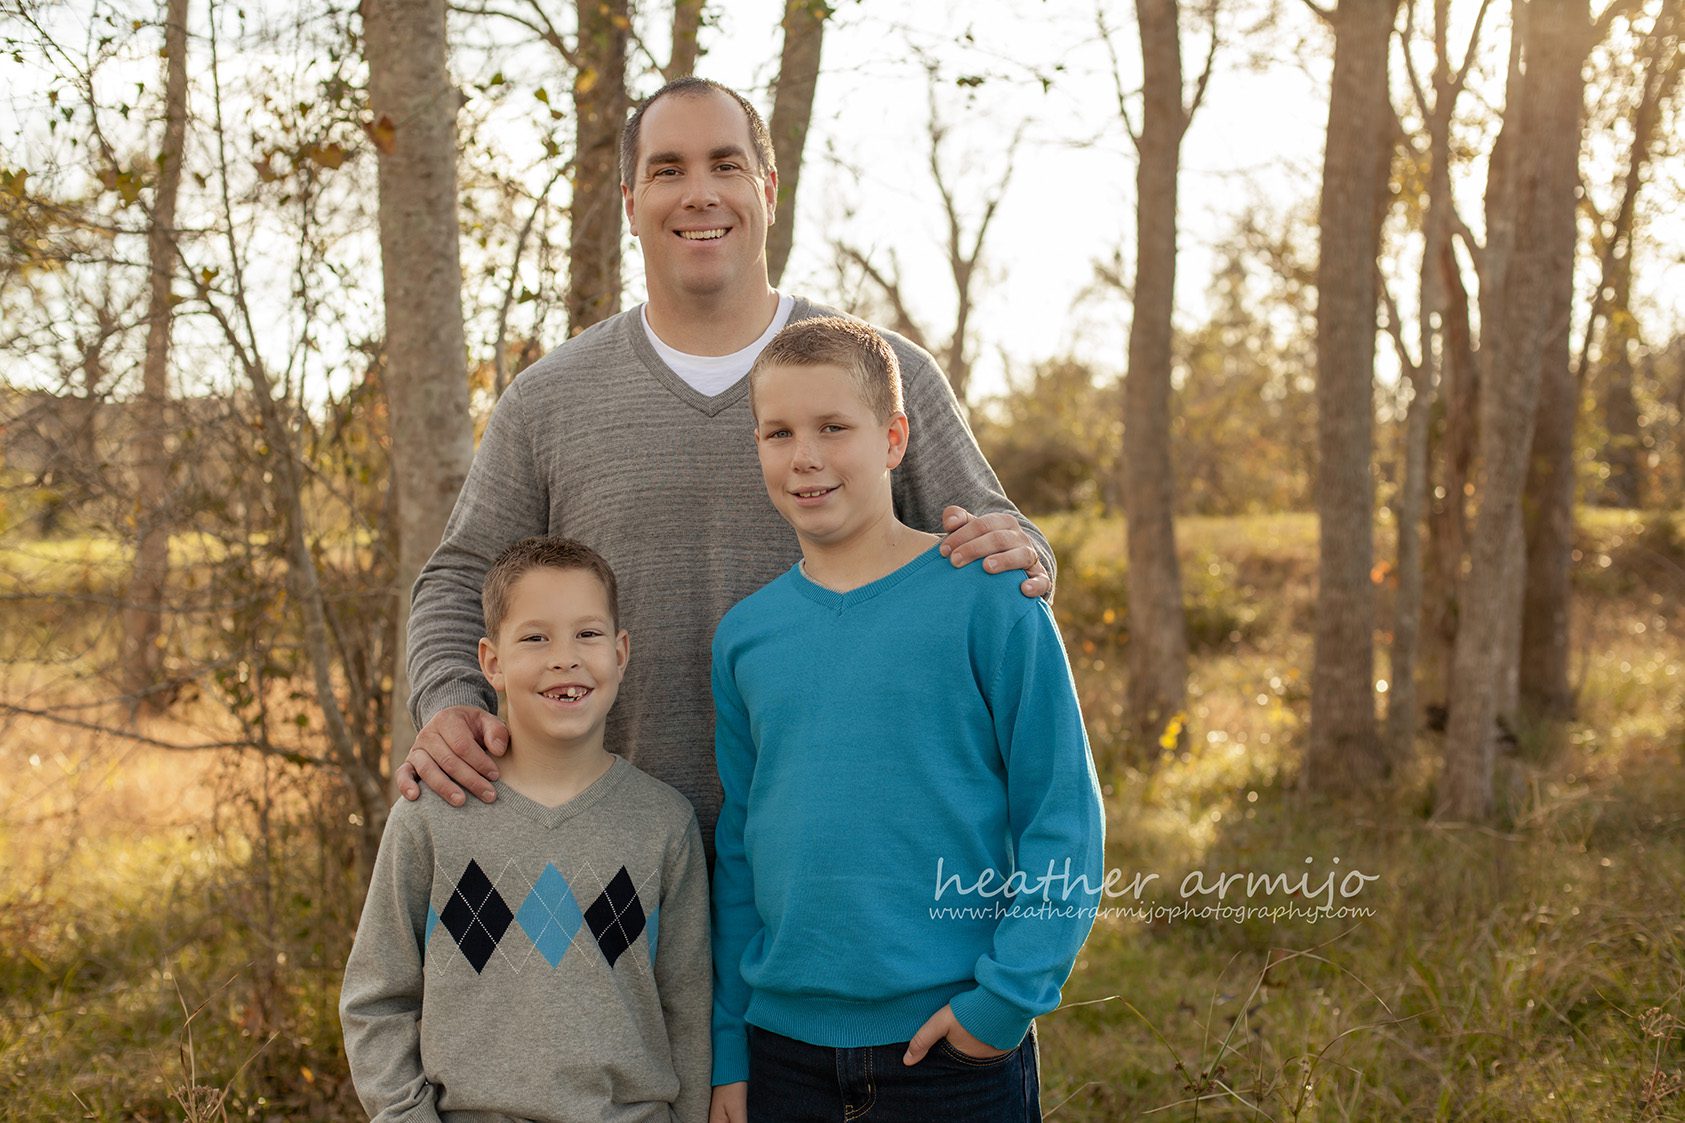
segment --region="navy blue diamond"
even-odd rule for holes
[[[645,915],[628,871],[623,865],[585,912],[585,919],[612,969],[621,954],[634,942],[645,927]]]
[[[439,919],[456,941],[477,973],[481,973],[513,920],[513,914],[496,890],[492,883],[475,861],[471,859]]]

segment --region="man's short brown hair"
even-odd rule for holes
[[[538,536],[521,539],[503,550],[488,571],[483,585],[482,606],[486,636],[495,641],[497,631],[507,615],[512,591],[518,580],[528,572],[539,569],[576,570],[588,572],[596,576],[604,588],[612,626],[618,629],[617,581],[611,567],[599,553],[575,539],[556,536]]]
[[[777,170],[774,151],[767,125],[759,112],[742,94],[716,81],[691,75],[672,79],[640,103],[630,115],[621,132],[619,158],[621,182],[629,187],[636,182],[638,150],[641,139],[641,125],[645,113],[661,99],[674,96],[693,97],[714,93],[723,94],[735,101],[744,114],[759,174],[763,177]]]
[[[799,320],[786,326],[765,346],[749,371],[750,409],[755,413],[754,389],[760,372],[772,366],[808,367],[824,365],[837,366],[850,374],[861,398],[879,421],[887,423],[892,415],[903,410],[903,394],[898,359],[887,341],[869,325],[853,319],[832,316]]]

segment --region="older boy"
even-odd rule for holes
[[[387,825],[343,986],[341,1013],[351,1071],[363,1105],[378,1122],[506,1120],[648,1123],[694,1123],[706,1117],[709,1093],[707,885],[702,845],[694,813],[683,796],[604,749],[604,724],[628,664],[629,636],[620,628],[615,576],[601,556],[571,539],[528,538],[505,549],[488,572],[483,593],[485,636],[478,642],[481,670],[504,700],[511,741],[495,803],[453,809],[436,797],[397,802]]]
[[[895,354],[870,327],[838,317],[793,323],[768,344],[749,375],[756,446],[768,496],[800,540],[801,562],[726,613],[713,640],[716,756],[724,797],[715,840],[714,1120],[1039,1119],[1033,1016],[1052,1010],[1092,922],[1100,881],[1103,821],[1094,771],[1064,650],[1046,603],[1018,595],[1019,575],[946,565],[936,538],[896,518],[890,480],[909,443]]]

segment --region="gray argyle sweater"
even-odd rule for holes
[[[468,704],[493,712],[497,701],[476,664],[483,576],[501,549],[524,535],[561,534],[581,539],[605,555],[618,576],[622,622],[632,636],[632,658],[607,730],[607,744],[692,800],[709,850],[721,795],[713,759],[710,647],[714,627],[731,606],[789,568],[800,556],[798,541],[767,499],[754,446],[745,379],[710,399],[689,386],[658,358],[635,308],[591,327],[520,373],[498,402],[438,548],[416,581],[408,627],[412,714],[420,726],[446,706]],[[1050,574],[1055,563],[1041,533],[1013,507],[973,439],[943,374],[929,353],[885,331],[900,360],[911,435],[908,454],[892,478],[897,515],[910,526],[936,532],[944,506],[958,504],[976,514],[1003,511],[1017,516],[1040,547]],[[791,321],[835,312],[797,297]]]
[[[413,803],[399,799],[387,824],[345,977],[340,1006],[347,1055],[358,1096],[376,1123],[506,1123],[703,1123],[710,1098],[710,974],[707,873],[694,813],[681,795],[618,758],[602,778],[560,808],[546,808],[499,783],[497,802],[453,808],[429,792]]]

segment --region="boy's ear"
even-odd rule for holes
[[[479,641],[477,651],[480,666],[483,674],[495,691],[502,694],[505,690],[505,678],[500,666],[498,654],[495,646],[489,638],[482,636]]]
[[[630,648],[630,641],[629,632],[624,629],[619,629],[615,641],[618,672],[622,681],[629,660]]]
[[[906,453],[910,435],[908,420],[904,412],[896,411],[890,416],[887,433],[888,441],[887,469],[893,470],[900,464]]]

